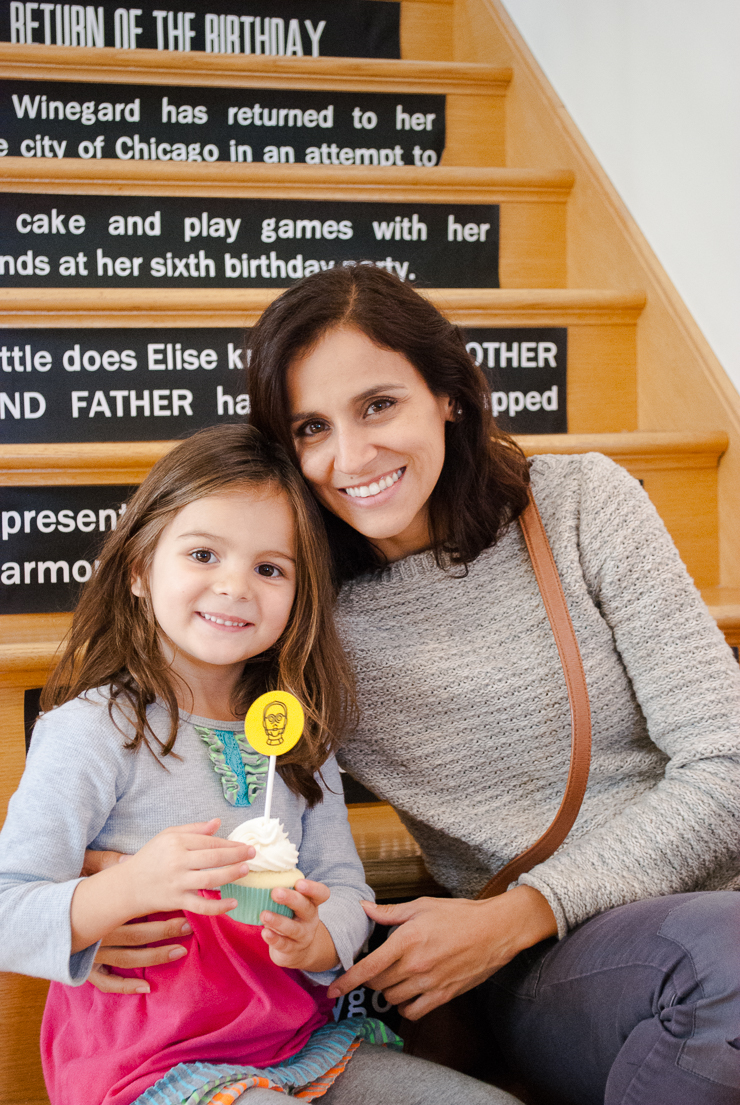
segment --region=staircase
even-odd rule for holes
[[[499,288],[437,287],[423,290],[452,320],[467,328],[566,328],[568,349],[567,434],[520,436],[525,453],[605,452],[643,482],[730,645],[740,645],[740,503],[735,492],[740,474],[740,400],[631,218],[539,70],[498,0],[401,0],[401,60],[254,56],[0,43],[0,79],[80,82],[100,84],[382,93],[398,97],[427,94],[446,96],[446,144],[441,164],[435,168],[246,163],[20,157],[0,158],[0,191],[28,194],[325,200],[392,203],[495,204],[500,206]],[[280,289],[15,287],[3,291],[0,322],[4,328],[239,328],[251,325]],[[164,441],[0,445],[1,483],[13,488],[135,484],[171,445]],[[70,615],[39,613],[0,616],[0,703],[5,721],[0,738],[3,772],[0,804],[2,815],[23,769],[23,695],[43,682]],[[41,1105],[46,1102],[41,1072],[32,1062],[46,984],[19,976],[0,976],[4,1030],[0,1045],[0,1105]],[[400,897],[433,890],[413,842],[392,810],[380,804],[358,804],[349,811],[360,852],[380,897]]]

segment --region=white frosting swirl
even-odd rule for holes
[[[241,823],[227,838],[256,848],[256,857],[247,861],[250,871],[261,872],[286,871],[296,867],[298,860],[298,851],[290,841],[278,819],[259,817]]]

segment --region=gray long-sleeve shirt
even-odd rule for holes
[[[542,891],[557,917],[560,933],[598,912],[633,900],[689,890],[740,886],[740,671],[687,573],[659,517],[636,480],[604,456],[539,456],[531,464],[533,491],[547,531],[580,646],[590,696],[593,727],[592,767],[585,799],[574,828],[557,853],[520,880]],[[357,667],[362,722],[341,751],[340,760],[360,781],[393,804],[420,845],[433,876],[458,896],[474,896],[490,876],[534,842],[554,817],[564,790],[570,755],[570,715],[559,657],[520,529],[513,525],[496,546],[482,552],[465,573],[438,569],[430,552],[407,557],[377,574],[346,585],[339,599],[338,625]]]
[[[124,749],[125,736],[110,721],[107,696],[95,690],[48,713],[37,723],[20,787],[12,798],[0,839],[0,970],[20,972],[74,985],[83,983],[91,970],[97,944],[71,956],[70,904],[87,847],[133,853],[164,828],[221,817],[218,835],[226,838],[239,823],[263,814],[266,759],[248,749],[241,724],[182,715],[175,750],[180,758],[156,759],[145,747],[134,753]],[[271,815],[278,818],[299,852],[299,866],[305,876],[327,884],[332,897],[319,907],[320,916],[333,938],[342,967],[348,968],[368,935],[369,925],[359,901],[373,898],[351,837],[338,767],[332,757],[323,767],[319,778],[324,794],[323,802],[311,809],[276,776]],[[227,799],[223,778],[234,794],[239,777],[228,764],[230,751],[245,761],[245,775],[236,800],[252,804],[233,805]],[[157,703],[148,709],[150,724],[161,740],[167,739],[168,719],[165,710]],[[338,972],[310,973],[311,978],[326,985]],[[131,730],[118,710],[114,715],[124,730]],[[241,750],[234,739],[241,733]]]

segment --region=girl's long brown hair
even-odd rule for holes
[[[250,422],[272,439],[280,442],[294,461],[298,463],[292,436],[286,377],[292,364],[327,333],[342,326],[359,330],[377,345],[402,354],[420,373],[433,395],[451,397],[455,418],[445,424],[446,445],[444,466],[429,501],[429,517],[433,549],[438,562],[466,566],[499,538],[505,528],[523,512],[528,500],[529,471],[525,456],[511,437],[497,427],[491,412],[490,387],[466,350],[462,329],[448,321],[427,299],[393,275],[371,265],[340,266],[305,278],[285,291],[265,311],[248,337],[249,353],[248,387],[251,405]],[[321,506],[331,548],[337,583],[379,567],[379,555],[368,539]]]
[[[135,752],[143,744],[162,759],[173,752],[180,720],[172,674],[163,654],[147,588],[141,599],[134,596],[130,587],[134,575],[146,581],[161,532],[181,509],[197,499],[241,488],[271,488],[288,496],[295,523],[296,561],[296,595],[287,628],[272,648],[247,661],[232,704],[235,716],[243,716],[254,699],[268,690],[279,689],[293,693],[304,706],[306,721],[303,737],[291,752],[280,758],[278,770],[289,788],[313,805],[323,796],[314,775],[337,745],[341,732],[355,719],[352,673],[339,642],[332,619],[333,594],[326,537],[316,503],[282,448],[248,425],[226,425],[197,432],[160,460],[129,502],[126,511],[102,549],[97,570],[83,588],[62,656],[42,692],[41,707],[45,712],[97,686],[109,689],[109,715],[124,735],[134,729],[125,747]],[[147,718],[147,708],[159,698],[171,719],[167,741],[157,739]],[[117,708],[129,725],[123,729],[114,716]]]

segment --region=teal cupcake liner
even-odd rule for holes
[[[221,887],[221,898],[235,898],[238,903],[237,907],[224,914],[242,923],[253,925],[261,925],[260,915],[263,910],[267,910],[293,918],[294,914],[288,907],[273,900],[271,896],[271,888],[261,888],[249,887],[238,884],[226,884]]]

